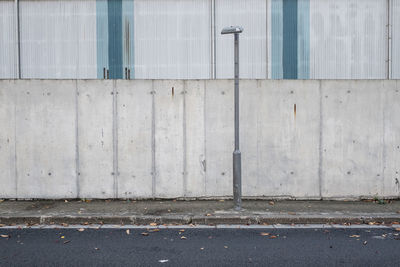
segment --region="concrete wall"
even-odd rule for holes
[[[0,198],[132,198],[223,197],[230,196],[232,191],[233,112],[233,80],[0,80]],[[241,80],[241,148],[243,160],[243,194],[248,197],[277,197],[302,199],[380,197],[395,198],[400,197],[400,119],[400,82],[395,80],[296,80]]]

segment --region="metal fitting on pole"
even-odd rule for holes
[[[234,34],[234,91],[234,128],[235,146],[233,154],[233,191],[234,209],[238,211],[241,210],[242,185],[241,178],[241,154],[239,146],[239,108],[239,35],[243,30],[243,28],[239,26],[230,26],[232,27],[227,27],[222,30],[221,34]]]

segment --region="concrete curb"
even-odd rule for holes
[[[111,224],[134,225],[147,225],[154,223],[160,225],[164,224],[169,225],[185,225],[189,224],[208,225],[232,224],[237,225],[251,225],[282,224],[365,224],[372,223],[383,224],[381,223],[389,224],[400,221],[400,214],[359,214],[355,215],[349,214],[344,215],[330,214],[312,214],[290,215],[275,214],[261,215],[252,215],[230,214],[206,216],[202,215],[177,215],[172,215],[159,216],[145,215],[128,215],[124,216],[118,215],[83,215],[77,216],[73,215],[37,216],[0,216],[0,224],[10,225],[23,224],[31,225],[40,224],[48,225],[53,224]]]

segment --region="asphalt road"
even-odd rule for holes
[[[81,230],[68,228],[52,229],[10,229],[0,228],[0,266],[268,266],[400,266],[400,233],[393,228],[381,229],[364,228],[360,229],[250,229],[201,229],[197,228],[189,229],[162,229],[154,231],[146,229],[130,229],[128,234],[126,229],[85,229]]]

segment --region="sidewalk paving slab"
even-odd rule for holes
[[[145,200],[141,201],[119,200],[95,200],[91,201],[75,200],[44,200],[22,201],[5,200],[0,203],[0,224],[6,225],[15,224],[116,224],[149,225],[150,223],[160,225],[164,224],[169,225],[173,224],[182,225],[189,224],[208,225],[231,224],[253,225],[282,224],[365,224],[384,223],[388,224],[400,222],[400,200],[382,202],[368,201],[285,201],[247,200],[243,201],[243,209],[239,212],[232,209],[234,203],[230,200],[194,200],[190,201],[178,200]]]

